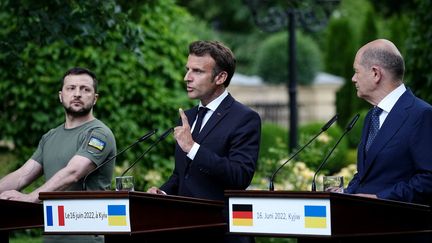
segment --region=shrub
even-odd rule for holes
[[[196,38],[187,30],[194,22],[187,12],[175,5],[174,1],[149,1],[138,5],[136,12],[140,14],[128,23],[134,30],[139,30],[142,40],[136,48],[131,51],[122,45],[123,33],[112,30],[107,37],[97,44],[91,39],[79,38],[71,45],[60,38],[47,44],[41,45],[29,42],[17,55],[20,66],[13,69],[0,69],[0,91],[1,95],[0,118],[1,139],[12,139],[16,146],[15,153],[23,160],[27,159],[33,152],[41,136],[51,128],[61,124],[64,120],[63,108],[58,104],[58,91],[62,74],[69,68],[75,66],[87,67],[95,72],[100,82],[100,98],[95,108],[95,116],[105,122],[114,132],[119,150],[126,147],[151,129],[160,128],[158,135],[167,128],[174,126],[178,118],[178,108],[192,105],[184,91],[183,73],[186,60],[188,43]],[[160,144],[137,164],[136,171],[143,174],[151,169],[160,170],[162,182],[174,166],[172,160],[174,140],[171,136]],[[117,158],[117,165],[129,164],[143,152],[150,143],[146,142]],[[0,55],[0,63],[7,63],[5,56]],[[146,182],[138,182],[139,187],[144,186]]]
[[[316,170],[333,147],[342,134],[342,130],[337,126],[331,126],[327,131],[322,133],[319,137],[306,148],[304,152],[300,154],[297,159],[299,161],[303,161],[307,167],[311,168],[312,170]],[[338,171],[346,165],[345,156],[347,149],[347,142],[346,138],[341,140],[339,144],[335,149],[329,158],[326,165],[324,165],[321,171],[322,174],[331,174]],[[320,130],[323,125],[320,123],[312,123],[300,127],[300,131],[299,144],[305,144]]]
[[[288,79],[288,37],[286,32],[281,32],[272,35],[265,39],[258,48],[254,66],[257,74],[263,78],[265,82],[277,84],[282,83],[286,83]],[[298,74],[297,83],[306,85],[312,82],[316,74],[322,67],[321,53],[316,43],[311,38],[304,35],[300,32],[297,32],[297,42],[296,49],[297,53],[296,57]]]
[[[361,138],[362,129],[363,129],[364,120],[368,111],[369,110],[362,109],[364,110],[360,110],[358,114],[360,115],[360,116],[357,122],[352,129],[347,135],[347,139],[349,148],[357,148],[360,142]],[[354,115],[351,116],[354,117]]]
[[[316,170],[322,162],[324,158],[342,134],[342,130],[338,126],[333,126],[323,133],[302,152],[298,154],[298,156],[288,163],[280,170],[275,178],[275,188],[290,190],[310,190],[311,181]],[[253,180],[251,188],[268,188],[269,183],[269,179],[274,172],[288,159],[286,139],[287,129],[271,124],[264,124],[262,130],[261,150],[256,173]],[[329,175],[338,172],[343,168],[352,163],[352,161],[347,161],[346,157],[348,141],[344,137],[329,158],[327,163],[318,175],[317,181],[321,181],[322,175]],[[313,136],[319,132],[323,124],[319,123],[310,123],[312,124],[302,125],[299,130],[299,143],[302,145],[306,144]]]

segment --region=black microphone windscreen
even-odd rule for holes
[[[360,115],[358,114],[356,114],[347,126],[346,129],[346,131],[350,131],[356,123],[359,118]]]
[[[322,131],[326,131],[333,123],[337,121],[338,117],[338,114],[335,114],[321,129]]]
[[[172,127],[168,129],[160,136],[159,140],[162,140],[166,138],[170,133],[174,131],[174,128]]]
[[[147,140],[148,138],[155,134],[158,130],[156,129],[153,130],[144,135],[140,138],[137,140],[140,142]]]

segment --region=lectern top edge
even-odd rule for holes
[[[389,205],[393,207],[405,207],[416,208],[432,212],[432,207],[428,205],[418,204],[391,200],[370,198],[348,194],[343,193],[327,192],[321,192],[299,191],[286,191],[282,190],[278,191],[258,190],[225,190],[225,197],[249,197],[272,198],[305,198],[322,199],[337,200],[352,201],[360,203],[370,203],[384,205]]]
[[[193,203],[224,207],[224,201],[211,200],[196,198],[168,195],[151,194],[151,193],[133,191],[129,192],[130,191],[63,191],[61,192],[42,192],[38,195],[40,200],[47,200],[70,199],[103,199],[110,198],[115,199],[115,198],[119,199],[123,198],[128,199],[146,199],[164,201],[169,201]]]

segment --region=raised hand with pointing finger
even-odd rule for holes
[[[179,107],[179,113],[181,120],[181,126],[178,126],[174,128],[174,137],[176,140],[178,144],[184,152],[188,153],[191,149],[194,143],[194,140],[192,139],[191,128],[189,124],[188,119],[185,114],[183,110]]]

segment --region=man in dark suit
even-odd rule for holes
[[[259,115],[251,109],[236,101],[226,90],[234,73],[236,61],[232,51],[219,42],[215,41],[197,41],[190,44],[185,78],[186,88],[189,98],[201,100],[197,106],[187,111],[179,110],[181,122],[174,130],[174,136],[176,140],[175,159],[175,167],[172,175],[160,188],[152,187],[147,191],[151,193],[168,194],[216,200],[224,200],[224,190],[231,189],[245,189],[249,186],[255,171],[259,148],[261,128],[261,121]]]
[[[357,52],[354,63],[354,69],[355,73],[352,80],[356,87],[358,96],[375,106],[366,116],[358,151],[357,172],[347,188],[347,193],[370,197],[425,204],[430,204],[432,200],[432,109],[431,105],[416,97],[403,83],[404,69],[404,61],[399,51],[393,43],[387,40],[379,39],[366,44]]]

